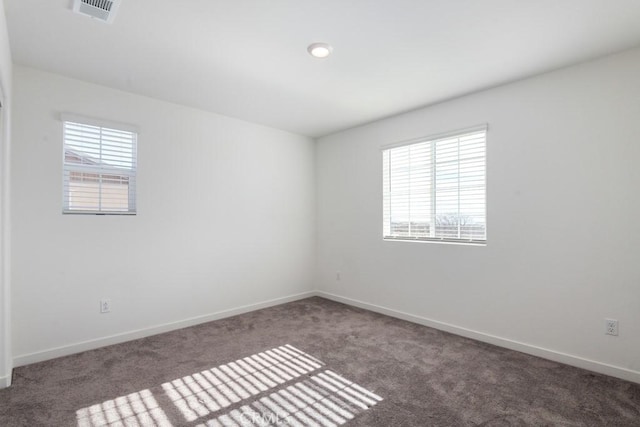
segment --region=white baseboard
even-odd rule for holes
[[[318,290],[315,295],[331,300],[408,321],[476,340],[554,361],[633,382],[640,383],[640,372],[556,351],[480,332],[419,316],[349,298]]]
[[[9,375],[4,377],[0,377],[0,389],[5,388],[10,386],[11,384],[12,373],[10,371]]]
[[[146,337],[183,328],[245,313],[310,297],[315,296],[316,292],[310,291],[247,305],[231,309],[160,325],[136,330],[76,343],[27,354],[16,356],[13,360],[13,366],[17,367],[52,359],[106,346]]]
[[[141,329],[105,337],[18,356],[14,358],[14,368],[51,359],[154,335],[220,319],[314,296],[318,296],[331,300],[437,329],[451,333],[546,359],[633,382],[640,383],[640,372],[544,348],[529,344],[511,340],[415,315],[322,291],[311,291],[243,306],[148,328]],[[0,377],[0,388],[6,387],[11,384],[11,375],[7,377]]]

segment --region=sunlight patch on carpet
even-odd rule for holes
[[[241,401],[286,383],[321,368],[324,363],[290,345],[285,345],[240,359],[233,362],[162,384],[164,391],[184,415],[186,421],[190,422],[212,413],[228,407]]]
[[[134,393],[85,408],[76,411],[77,423],[78,427],[101,427],[105,426],[116,427],[142,426],[167,427],[172,427],[165,413],[159,406],[156,400],[150,390],[142,390],[142,391]]]
[[[360,413],[370,408],[383,399],[381,397],[346,379],[329,370],[325,370],[303,381],[297,382],[207,422],[198,425],[195,427],[233,427],[277,425],[282,426],[307,427],[333,427],[343,425]]]
[[[78,427],[233,427],[256,426],[335,427],[346,423],[360,413],[376,405],[382,398],[328,369],[322,361],[288,344],[225,364],[164,383],[160,386],[123,396],[81,409],[76,411]],[[174,418],[180,414],[182,419],[169,419],[168,413]],[[158,403],[164,404],[164,411]]]

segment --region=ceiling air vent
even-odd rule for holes
[[[107,23],[111,23],[114,18],[121,0],[74,0],[73,11],[80,14],[88,16]]]

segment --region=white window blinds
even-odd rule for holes
[[[476,243],[486,243],[486,126],[435,138],[430,138],[410,144],[383,149],[383,235],[384,239],[449,241]]]
[[[63,119],[64,143],[63,213],[116,214],[136,214],[136,177],[137,133],[130,130],[123,130]]]

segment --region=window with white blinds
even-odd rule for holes
[[[86,122],[76,119],[70,120],[63,118],[64,145],[63,213],[110,214],[136,214],[136,188],[137,132],[98,125],[90,120]]]
[[[384,239],[442,241],[477,243],[486,243],[486,139],[487,127],[483,126],[455,133],[383,149],[383,235]]]

